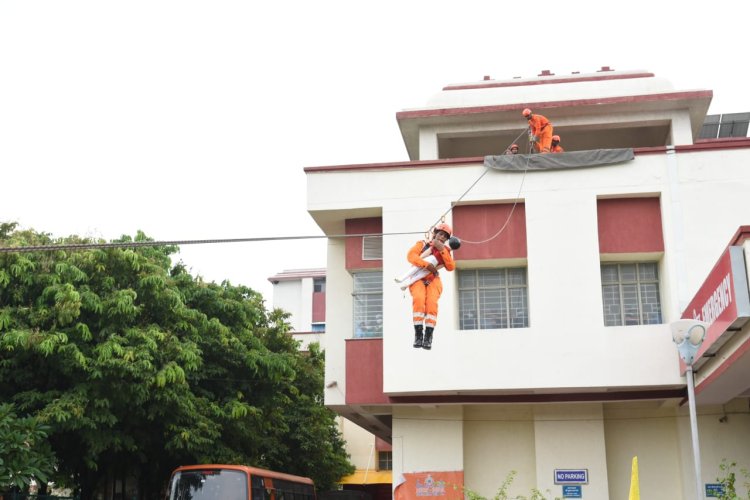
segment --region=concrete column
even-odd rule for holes
[[[686,145],[693,144],[692,128],[689,113],[686,111],[675,112],[672,118],[672,128],[671,132],[672,138],[672,145]]]
[[[299,321],[300,331],[310,331],[312,328],[312,307],[313,285],[313,278],[308,277],[301,280],[300,303],[300,316]]]
[[[434,160],[439,158],[438,142],[436,130],[428,127],[426,128],[421,128],[419,132],[419,160]]]
[[[464,468],[463,451],[463,410],[461,406],[394,407],[392,440],[393,452],[393,480],[394,488],[398,483],[399,477],[404,473],[435,471],[460,471]]]

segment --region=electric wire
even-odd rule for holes
[[[22,253],[42,251],[79,250],[121,248],[132,248],[166,246],[181,245],[235,243],[293,240],[326,239],[335,239],[372,236],[385,236],[422,234],[421,230],[413,232],[367,233],[326,235],[309,235],[241,238],[219,239],[187,240],[137,241],[100,243],[80,243],[68,244],[34,245],[14,247],[0,247],[0,254],[7,253]]]
[[[0,254],[20,253],[101,249],[136,248],[166,246],[181,246],[188,245],[238,243],[318,239],[334,239],[373,236],[389,236],[425,234],[421,231],[407,231],[405,232],[370,233],[323,235],[307,235],[263,237],[209,239],[159,240],[98,243],[94,242],[86,243],[68,243],[44,245],[34,245],[11,247],[0,246]],[[473,244],[480,244],[485,243],[499,236],[505,229],[509,223],[518,202],[528,168],[529,157],[526,163],[518,193],[506,221],[494,235],[487,239],[478,242],[474,241],[462,240],[462,243]],[[445,220],[445,216],[470,192],[487,173],[491,169],[487,165],[481,174],[438,219],[431,229],[440,222]],[[511,144],[516,143],[527,130],[523,130]]]

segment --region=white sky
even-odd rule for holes
[[[746,2],[695,3],[671,0],[618,2],[542,1],[530,3],[464,0],[335,1],[121,0],[1,0],[0,5],[0,221],[11,221],[59,236],[74,234],[112,239],[141,229],[156,240],[185,240],[322,234],[306,211],[306,166],[408,160],[395,118],[398,110],[419,107],[449,83],[534,76],[544,68],[558,74],[593,72],[606,65],[618,70],[647,70],[671,81],[678,90],[709,89],[715,91],[710,113],[749,112],[746,19],[737,9]],[[287,268],[325,267],[325,239],[305,241],[182,246],[180,257],[196,276],[251,286],[273,302],[268,277]]]

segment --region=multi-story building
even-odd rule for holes
[[[300,349],[307,350],[307,346],[312,342],[317,342],[324,348],[325,331],[326,327],[325,322],[326,282],[325,269],[296,269],[292,270],[285,270],[267,279],[273,284],[273,306],[284,310],[290,313],[289,321],[292,329],[292,336],[300,342]]]
[[[300,342],[300,349],[307,350],[310,343],[316,342],[325,350],[325,298],[326,282],[325,269],[296,269],[283,271],[267,279],[273,284],[273,306],[284,310],[290,313],[289,321],[292,328],[292,336]],[[392,457],[391,444],[344,418],[338,417],[338,427],[346,443],[346,450],[356,469],[354,473],[340,479],[344,489],[365,493],[364,499],[379,500],[389,498],[392,484],[391,467]],[[359,328],[359,332],[372,329],[371,335],[381,337],[374,330],[377,324],[377,317],[362,320],[368,322],[368,326]]]
[[[745,239],[750,218],[750,145],[745,114],[706,117],[713,94],[710,90],[677,90],[666,80],[644,71],[613,71],[606,67],[594,73],[483,81],[445,87],[424,106],[395,114],[410,160],[391,163],[307,167],[309,212],[329,238],[326,274],[326,405],[391,444],[395,496],[461,492],[461,486],[491,498],[511,470],[517,472],[510,491],[527,495],[534,486],[561,497],[566,469],[582,498],[627,499],[633,456],[638,456],[642,495],[662,499],[695,498],[696,488],[685,372],[672,339],[671,324],[683,317],[698,317],[712,323],[694,366],[703,483],[715,483],[722,458],[750,467],[750,338]],[[406,266],[406,250],[443,218],[464,243],[454,254],[458,269],[440,273],[444,287],[432,350],[413,349],[411,297],[392,281]],[[513,141],[526,150],[526,122],[520,114],[525,107],[550,119],[566,154],[500,156]]]

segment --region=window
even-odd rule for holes
[[[467,270],[458,271],[460,330],[504,328],[521,328],[529,326],[527,274],[525,267],[512,268]]]
[[[730,113],[732,114],[714,115],[707,115],[704,121],[700,134],[700,138],[705,139],[710,139],[732,137],[746,137],[748,132],[748,126],[750,122],[750,113]]]
[[[658,263],[601,264],[602,291],[605,326],[656,324],[662,323],[662,316],[659,292]]]
[[[378,337],[382,337],[383,288],[382,270],[375,272],[362,272],[353,274],[354,284],[353,300],[354,308],[354,338]]]
[[[317,333],[324,333],[325,331],[325,323],[313,323],[311,326],[311,331]]]
[[[392,470],[392,451],[378,451],[378,470]]]
[[[314,293],[325,292],[326,281],[325,278],[314,278],[313,281],[313,291]]]

